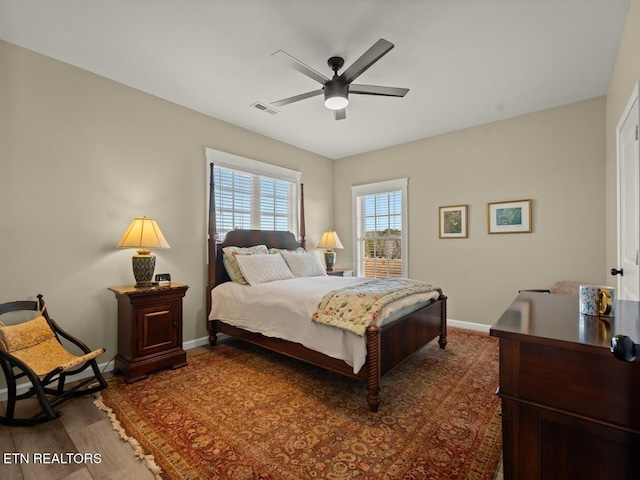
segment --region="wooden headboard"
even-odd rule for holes
[[[260,230],[235,230],[228,232],[223,242],[218,242],[217,237],[215,207],[214,176],[214,164],[211,163],[210,170],[209,206],[208,231],[208,285],[206,293],[206,314],[208,318],[211,305],[211,290],[216,286],[230,280],[222,261],[223,247],[228,246],[248,247],[258,245],[265,245],[269,248],[294,249],[306,246],[305,235],[304,192],[302,183],[300,198],[300,241],[297,240],[292,232]]]
[[[215,280],[211,288],[230,280],[229,276],[223,264],[223,248],[227,246],[248,247],[259,245],[265,245],[269,248],[273,248],[294,250],[302,246],[291,232],[279,231],[253,230],[247,230],[237,229],[227,233],[225,240],[217,245],[215,263]]]

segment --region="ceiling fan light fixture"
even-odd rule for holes
[[[332,81],[327,82],[324,86],[325,105],[328,109],[335,110],[340,110],[345,108],[349,104],[348,95],[348,89],[347,85],[334,77]]]
[[[339,110],[343,109],[347,106],[349,102],[347,97],[338,95],[331,97],[325,97],[325,105],[328,109],[333,110]]]

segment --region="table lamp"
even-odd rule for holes
[[[170,248],[156,221],[145,217],[134,218],[118,243],[116,248],[138,248],[137,255],[132,256],[132,261],[133,271],[136,282],[136,287],[148,287],[153,285],[152,281],[155,268],[156,257],[150,253],[150,248]]]
[[[328,231],[324,232],[318,245],[317,244],[317,248],[325,248],[326,250],[324,255],[325,257],[325,262],[327,271],[333,271],[335,263],[336,258],[336,254],[333,249],[342,249],[344,248],[336,232],[331,230]]]

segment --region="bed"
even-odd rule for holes
[[[210,345],[216,346],[218,334],[224,334],[297,359],[365,382],[367,391],[366,399],[371,411],[377,411],[380,404],[380,380],[382,376],[437,337],[439,346],[444,349],[447,343],[446,308],[447,297],[441,293],[421,307],[397,318],[367,327],[361,339],[364,351],[362,365],[355,365],[353,360],[341,358],[333,352],[326,353],[304,345],[295,339],[263,334],[245,326],[232,325],[228,319],[220,320],[212,309],[212,297],[214,288],[230,290],[250,289],[255,287],[240,285],[224,285],[232,281],[223,263],[223,248],[228,246],[241,247],[251,247],[264,244],[269,248],[294,251],[305,247],[304,230],[304,196],[301,194],[301,232],[299,241],[291,232],[251,230],[235,230],[228,233],[222,243],[216,239],[215,207],[213,191],[213,175],[211,175],[210,190],[208,264],[208,285],[206,299],[207,325]],[[324,277],[324,283],[339,281],[339,277]],[[326,325],[315,325],[314,328],[337,329]],[[343,338],[356,335],[349,332],[338,334]]]

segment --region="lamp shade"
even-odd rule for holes
[[[139,217],[133,219],[129,226],[118,243],[116,248],[137,248],[143,250],[152,249],[160,249],[171,248],[155,220],[144,217]]]
[[[331,230],[328,231],[324,232],[318,245],[317,244],[317,248],[324,248],[328,250],[337,249],[342,249],[344,248],[336,232]]]

